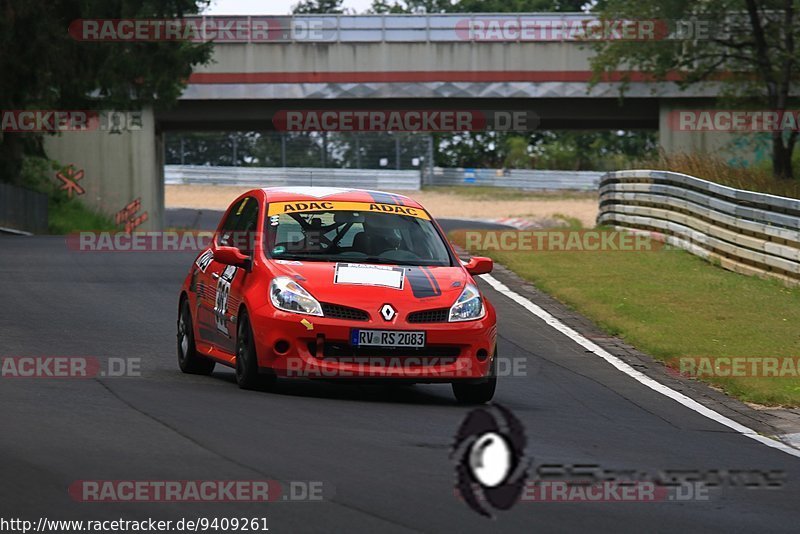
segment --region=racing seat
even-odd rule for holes
[[[372,235],[367,232],[363,231],[355,235],[353,240],[352,249],[353,251],[363,253],[369,256],[376,256],[391,248],[390,243],[384,237],[377,235]]]

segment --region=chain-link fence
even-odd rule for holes
[[[424,171],[432,166],[433,142],[430,134],[386,132],[365,133],[315,132],[269,132],[192,133],[171,133],[166,136],[166,163],[172,165],[191,165],[277,167],[333,168],[403,170],[413,170]]]

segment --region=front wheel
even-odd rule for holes
[[[210,375],[213,371],[215,366],[215,362],[208,358],[203,357],[197,352],[194,337],[192,318],[188,300],[184,299],[181,304],[179,314],[177,330],[177,353],[179,366],[183,373],[192,374]]]
[[[452,383],[452,388],[454,395],[459,403],[464,404],[484,404],[490,401],[493,397],[496,390],[497,379],[496,372],[496,365],[497,355],[495,352],[489,371],[488,376],[485,380],[478,382],[469,382],[465,381]]]
[[[275,381],[274,375],[263,375],[259,373],[254,337],[247,313],[243,310],[238,320],[236,351],[236,359],[235,370],[237,384],[243,389],[262,389],[268,386]]]

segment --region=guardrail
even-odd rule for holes
[[[236,39],[228,36],[224,42],[401,42],[460,42],[473,40],[471,29],[489,27],[498,36],[491,39],[512,42],[534,39],[533,35],[550,31],[554,36],[545,40],[580,41],[580,37],[567,30],[600,20],[596,15],[579,12],[564,13],[496,13],[408,14],[340,15],[326,14],[271,16],[190,16],[185,19],[195,21],[201,29],[199,33],[202,37],[206,28],[212,32],[210,38],[223,30],[217,27],[230,29],[242,26],[255,29]]]
[[[800,284],[800,200],[735,189],[679,173],[648,170],[632,170],[606,173],[600,183],[600,211],[597,223],[643,231],[656,232],[667,243],[714,262],[727,269],[745,274],[776,278],[793,285]]]
[[[165,170],[165,183],[169,185],[180,184],[223,185],[262,187],[289,186],[310,186],[345,187],[386,190],[419,190],[421,185],[421,172],[416,170],[383,170],[316,168],[274,168],[252,167],[221,167],[180,165],[166,165]]]
[[[0,182],[0,230],[15,233],[46,233],[48,228],[48,196],[42,193]]]
[[[516,188],[530,190],[597,190],[603,172],[579,171],[518,170],[454,168],[434,168],[432,175],[425,180],[426,185],[473,185]]]

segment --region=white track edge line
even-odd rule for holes
[[[545,310],[528,299],[517,293],[492,276],[487,274],[479,277],[488,283],[495,290],[517,303],[555,329],[586,349],[609,363],[620,371],[653,390],[708,418],[760,443],[793,456],[800,458],[800,450],[791,447],[780,441],[764,436],[749,428],[707,407],[685,395],[668,387],[638,371],[617,357],[608,352],[573,329],[561,322]]]

